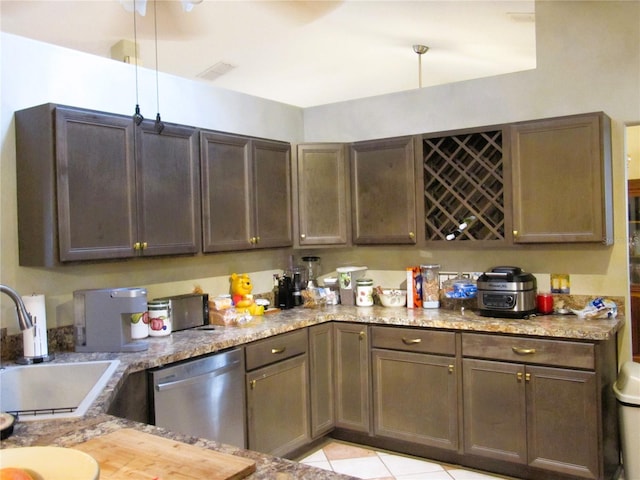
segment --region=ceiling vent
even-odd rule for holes
[[[207,79],[205,80],[213,81],[237,67],[230,64],[223,62],[218,62],[204,71],[197,75],[200,78]]]
[[[535,23],[535,12],[507,12],[507,15],[512,21],[520,23]]]

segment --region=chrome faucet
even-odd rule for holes
[[[33,327],[33,322],[31,316],[27,310],[25,305],[20,295],[13,289],[7,286],[0,284],[0,292],[6,293],[13,301],[16,306],[16,310],[19,326],[22,331],[26,330]]]

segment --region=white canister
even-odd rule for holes
[[[149,335],[153,337],[166,336],[172,333],[172,327],[170,307],[169,301],[163,300],[156,300],[148,302],[149,328]]]
[[[147,311],[143,312],[131,314],[131,337],[133,340],[147,338],[149,335],[149,316]]]
[[[364,278],[356,280],[356,306],[373,306],[373,280],[371,279]]]

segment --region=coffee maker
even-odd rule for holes
[[[147,312],[147,291],[143,288],[113,288],[105,289],[77,290],[73,294],[75,330],[75,352],[140,352],[148,349],[148,342],[140,340],[133,340],[131,333],[131,321],[143,321],[140,314]]]

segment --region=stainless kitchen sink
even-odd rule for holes
[[[73,363],[55,363],[10,367],[0,370],[0,410],[18,415],[20,420],[27,421],[61,418],[82,417],[101,392],[119,365],[119,359],[108,361],[93,361]]]

